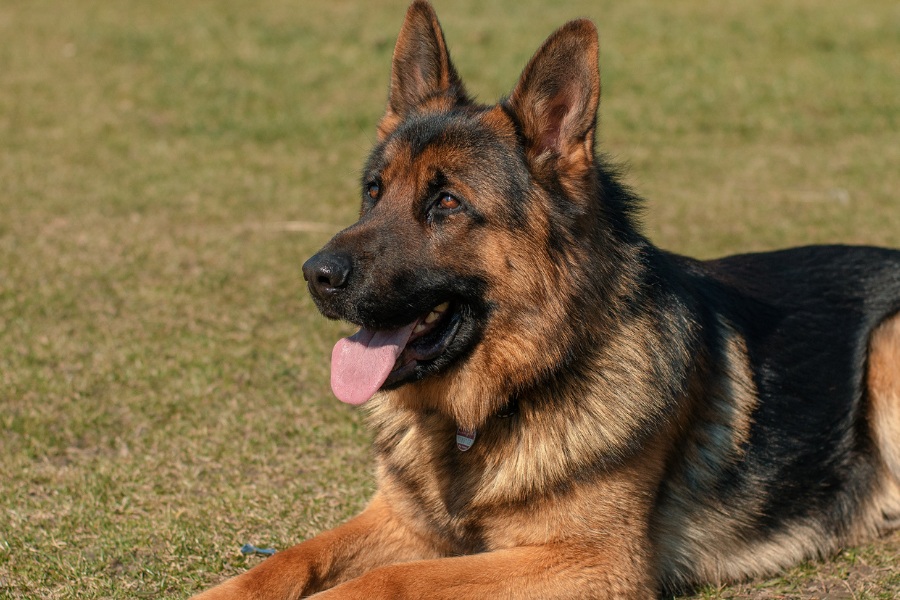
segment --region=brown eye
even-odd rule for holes
[[[457,209],[460,205],[460,201],[456,198],[448,193],[445,193],[440,196],[439,203],[440,208],[447,210]]]
[[[375,200],[379,199],[380,193],[380,187],[376,182],[372,182],[366,185],[366,193],[370,199]]]

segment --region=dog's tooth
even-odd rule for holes
[[[444,302],[433,310],[433,312],[440,313],[444,313],[442,312],[446,311],[449,306],[449,302]]]
[[[420,323],[414,328],[413,333],[414,334],[422,332],[425,328],[425,323]]]
[[[425,319],[425,323],[428,324],[432,323],[440,317],[440,313],[435,311],[433,311],[429,313]]]

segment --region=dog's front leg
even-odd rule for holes
[[[371,569],[398,561],[428,558],[437,555],[422,538],[411,533],[395,519],[390,507],[377,495],[364,511],[346,523],[293,547],[277,553],[252,569],[194,597],[194,600],[284,600],[302,598],[358,576]]]
[[[520,547],[466,556],[400,563],[378,568],[355,579],[313,596],[311,600],[553,600],[623,599],[632,600],[648,600],[656,597],[656,585],[639,549],[635,555],[566,544]]]

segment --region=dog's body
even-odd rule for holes
[[[311,291],[323,314],[360,324],[361,332],[334,347],[332,386],[347,403],[370,402],[380,488],[367,510],[346,524],[283,552],[203,595],[208,598],[479,598],[648,598],[666,590],[761,575],[878,534],[900,523],[900,252],[875,248],[811,247],[701,262],[660,251],[639,234],[632,217],[637,201],[594,152],[594,126],[599,94],[596,31],[588,21],[573,21],[554,33],[532,59],[510,97],[494,107],[470,102],[451,62],[431,6],[418,1],[411,6],[395,49],[389,105],[364,176],[362,217],[303,266]]]

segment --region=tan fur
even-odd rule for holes
[[[900,479],[900,315],[896,315],[883,323],[873,332],[870,343],[868,373],[867,377],[871,403],[869,420],[883,460],[894,477]]]
[[[872,333],[869,346],[867,380],[870,403],[868,415],[873,437],[883,464],[884,474],[881,487],[876,491],[869,503],[865,517],[854,537],[854,541],[860,541],[900,526],[900,313],[882,322]]]

